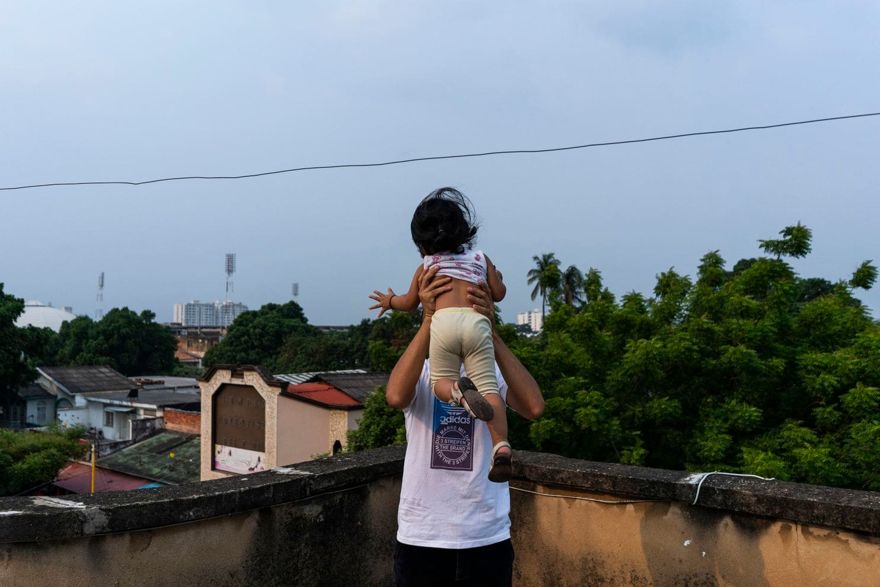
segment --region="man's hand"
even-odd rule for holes
[[[436,274],[439,269],[439,265],[435,265],[426,271],[418,278],[419,296],[423,309],[423,320],[427,320],[431,318],[436,308],[436,299],[439,295],[452,290],[451,277],[445,276],[436,277]]]
[[[473,286],[468,287],[468,301],[471,303],[474,310],[488,317],[492,326],[494,333],[495,325],[495,307],[490,288],[486,282],[481,282],[478,288]]]

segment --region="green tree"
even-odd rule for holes
[[[113,308],[97,323],[88,317],[78,317],[62,325],[59,340],[58,362],[63,365],[108,365],[126,375],[171,374],[175,367],[174,353],[176,349],[176,340],[168,328],[155,322],[155,313],[146,310],[138,314],[127,308]]]
[[[554,253],[546,253],[539,256],[534,256],[535,267],[529,270],[527,276],[527,281],[529,285],[533,285],[533,289],[531,293],[531,299],[534,300],[540,295],[542,299],[542,315],[546,315],[546,303],[549,296],[560,288],[562,275],[559,266],[559,262]]]
[[[758,241],[761,247],[765,252],[775,255],[778,259],[781,256],[789,256],[797,258],[804,257],[811,252],[812,231],[807,227],[798,222],[796,225],[786,227],[780,231],[781,239],[767,239]]]
[[[860,288],[868,291],[874,284],[877,278],[877,268],[873,265],[871,261],[864,261],[856,270],[849,282],[850,286],[854,288]]]
[[[285,340],[274,363],[278,372],[297,372],[320,371],[370,367],[368,340],[372,327],[370,321],[364,319],[360,324],[351,326],[347,331],[320,332],[294,331]]]
[[[403,412],[388,406],[385,400],[385,387],[381,387],[368,397],[363,414],[357,429],[348,433],[348,450],[355,451],[404,443],[406,439]]]
[[[581,271],[575,265],[571,265],[561,274],[560,283],[560,293],[563,303],[570,306],[575,306],[583,303],[584,281],[584,277]]]
[[[266,304],[258,310],[245,312],[238,316],[230,327],[226,336],[221,342],[206,353],[202,363],[207,367],[217,364],[249,364],[262,366],[273,372],[277,372],[278,355],[288,337],[295,334],[302,336],[317,336],[317,329],[309,325],[301,307],[294,300],[283,304]]]
[[[592,268],[584,277],[585,303],[581,306],[555,305],[539,337],[520,337],[509,345],[541,384],[547,398],[544,417],[528,426],[528,436],[517,435],[517,444],[583,458],[698,470],[718,469],[771,475],[784,479],[871,489],[880,488],[880,456],[880,328],[852,292],[873,286],[877,271],[869,261],[860,265],[851,279],[836,282],[799,276],[782,257],[800,257],[810,253],[811,230],[800,224],[783,229],[780,239],[759,241],[767,256],[739,260],[730,270],[717,250],[703,256],[694,280],[671,269],[659,274],[651,298],[632,291],[618,301],[603,287],[600,273]]]
[[[15,321],[24,312],[24,301],[4,292],[4,285],[0,282],[0,407],[5,406],[20,387],[34,379],[35,373],[31,364],[24,353],[27,342],[25,331],[15,325]]]
[[[66,430],[56,429],[38,433],[0,429],[0,495],[13,495],[51,481],[68,460],[82,455],[84,447],[77,441],[83,430],[76,428]]]
[[[373,322],[368,341],[369,362],[371,370],[377,372],[390,372],[406,348],[418,329],[421,322],[421,312],[393,312],[393,313]]]

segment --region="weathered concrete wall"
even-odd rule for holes
[[[301,501],[188,524],[135,532],[66,540],[0,546],[0,584],[5,587],[86,586],[90,585],[209,586],[335,585],[386,585],[390,583],[392,543],[387,537],[394,536],[399,483],[386,479]]]
[[[189,586],[354,585],[388,585],[392,579],[392,554],[402,454],[398,448],[313,462],[296,469],[288,468],[202,484],[64,499],[54,498],[13,498],[1,500],[7,515],[0,515],[0,584],[4,587],[111,585]]]
[[[616,585],[627,586],[701,585],[780,587],[836,586],[880,586],[880,493],[715,475],[704,478],[696,505],[692,505],[701,477],[680,472],[574,460],[551,455],[520,453],[515,473],[519,479],[511,484],[513,540],[516,552],[515,583],[519,585],[590,586]]]
[[[712,585],[781,587],[823,585],[838,587],[880,585],[880,539],[845,531],[721,512],[668,501],[614,505],[566,498],[540,496],[512,490],[513,537],[517,559],[515,574],[518,585],[593,586]],[[538,485],[519,483],[522,487],[542,493],[618,501],[620,496],[588,493]]]
[[[403,450],[393,448],[350,454],[208,483],[69,498],[0,498],[0,585],[18,587],[53,585],[183,585],[219,587],[229,585],[386,585],[391,583],[391,560]],[[572,460],[552,455],[520,452],[516,456],[512,494],[513,541],[516,549],[515,584],[525,586],[631,586],[700,585],[789,587],[880,585],[880,493],[719,476],[706,477],[694,506],[698,477],[681,472]]]

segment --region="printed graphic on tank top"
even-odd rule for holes
[[[474,419],[461,407],[451,405],[433,397],[434,408],[433,413],[431,469],[438,469],[468,471],[473,471],[473,443],[475,427]]]

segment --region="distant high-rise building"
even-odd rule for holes
[[[183,304],[175,304],[173,310],[173,322],[192,327],[228,327],[242,313],[248,311],[248,307],[244,304],[233,302],[201,302],[197,300]]]
[[[226,327],[230,326],[233,322],[240,314],[248,311],[248,307],[243,304],[229,301],[215,304],[219,322],[218,326]]]
[[[517,314],[516,325],[529,325],[533,332],[539,332],[543,327],[543,315],[539,309],[534,309],[534,310],[523,312]]]

